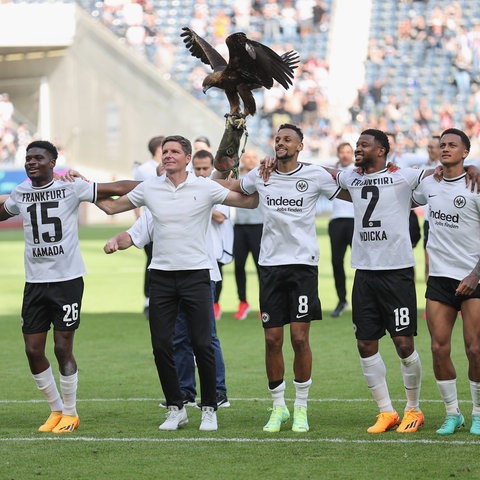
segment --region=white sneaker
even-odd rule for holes
[[[213,407],[202,407],[202,420],[199,429],[201,431],[216,431],[218,428],[216,412]]]
[[[176,430],[180,427],[188,423],[188,419],[187,415],[186,408],[179,409],[177,406],[169,406],[168,411],[166,415],[166,420],[159,426],[159,430]]]

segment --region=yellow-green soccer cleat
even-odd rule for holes
[[[62,412],[60,411],[52,411],[50,415],[44,423],[38,429],[39,432],[51,432],[57,425],[61,420],[62,418]]]
[[[454,434],[456,430],[464,426],[465,424],[464,418],[462,414],[450,414],[446,415],[445,419],[442,425],[436,432],[437,434],[444,435],[449,435]]]
[[[413,408],[408,411],[405,411],[404,416],[401,423],[396,431],[399,433],[414,433],[423,425],[424,421],[424,417],[422,411],[415,411]]]
[[[52,431],[52,433],[59,434],[70,433],[74,431],[78,427],[80,423],[79,417],[75,416],[63,415],[62,418],[55,428]]]
[[[367,429],[367,432],[370,433],[377,434],[386,432],[386,431],[396,427],[400,422],[400,420],[397,411],[391,412],[382,412],[377,416],[377,420],[375,424]]]
[[[301,433],[304,432],[308,432],[309,428],[307,416],[307,408],[303,406],[294,406],[294,418],[292,427],[292,431]]]
[[[272,412],[270,416],[269,420],[265,426],[263,427],[263,431],[272,433],[279,432],[282,424],[287,422],[290,417],[289,409],[285,406],[278,406],[272,408]]]

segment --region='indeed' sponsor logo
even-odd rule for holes
[[[440,210],[436,211],[431,210],[429,214],[431,218],[438,220],[447,221],[445,222],[459,223],[459,215],[457,214],[453,215],[444,213]]]
[[[298,199],[293,199],[285,198],[281,196],[277,198],[273,198],[267,195],[266,200],[268,206],[291,206],[302,207],[303,205],[303,197]]]

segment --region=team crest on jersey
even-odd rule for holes
[[[263,323],[267,323],[270,319],[270,315],[268,313],[264,312],[263,312],[261,316],[261,319]]]
[[[308,183],[304,180],[298,180],[296,184],[296,189],[300,192],[304,192],[308,190]]]
[[[464,196],[458,195],[460,196],[455,197],[454,201],[453,202],[455,207],[458,208],[463,208],[466,204],[466,200]]]

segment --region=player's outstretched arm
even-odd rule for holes
[[[104,247],[104,251],[107,255],[115,252],[119,250],[123,250],[127,249],[133,245],[132,239],[129,233],[125,231],[123,231],[111,238],[107,241]]]
[[[9,195],[0,195],[0,221],[2,221],[6,220],[12,216],[5,210],[4,205],[5,201],[9,198]]]
[[[238,192],[241,193],[242,191],[240,185],[240,180],[235,179],[231,178],[225,179],[215,178],[211,179],[215,181],[226,188],[234,192]]]
[[[113,182],[105,183],[97,183],[97,198],[100,200],[108,197],[115,196],[122,196],[126,194],[135,188],[141,182],[132,180],[122,180]]]
[[[229,206],[242,208],[253,209],[258,206],[259,200],[258,193],[256,192],[250,195],[246,195],[242,193],[231,191],[224,200],[223,204]]]
[[[127,195],[122,195],[121,197],[114,199],[110,197],[99,200],[95,203],[101,210],[110,215],[123,212],[133,209],[137,207],[128,199]]]

